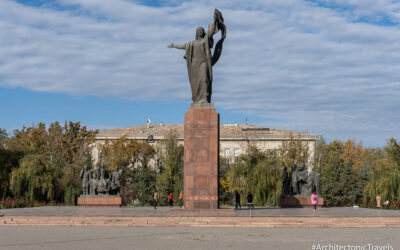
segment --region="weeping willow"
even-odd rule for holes
[[[10,187],[13,192],[15,197],[25,198],[27,200],[52,200],[54,196],[54,187],[53,183],[54,175],[53,177],[54,169],[50,165],[46,163],[39,154],[28,154],[22,159],[20,163],[20,167],[13,170],[11,176]]]
[[[277,160],[274,158],[269,156],[269,154],[261,151],[254,147],[250,147],[247,153],[235,159],[235,163],[231,165],[231,167],[227,174],[227,179],[231,184],[231,192],[238,191],[241,195],[241,199],[242,203],[246,203],[246,198],[249,191],[254,197],[253,203],[258,206],[271,205],[276,205],[276,197],[279,197],[280,188],[276,188],[280,186],[280,173],[277,168],[278,164]]]
[[[373,159],[369,159],[370,166],[369,167],[369,177],[368,182],[365,187],[364,194],[364,201],[374,201],[377,195],[381,196],[382,200],[387,201],[385,200],[398,201],[400,198],[400,148],[399,143],[394,138],[389,139],[386,147],[382,150],[377,150],[370,152],[371,158]]]
[[[366,186],[364,194],[364,200],[367,201],[375,200],[375,198],[377,195],[381,196],[382,200],[386,200],[397,201],[400,199],[400,172],[396,166],[391,165],[387,161],[383,169],[372,171],[369,177],[369,180]]]

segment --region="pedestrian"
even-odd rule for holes
[[[168,196],[168,203],[171,208],[173,205],[173,195],[171,192]]]
[[[251,208],[251,207],[254,208],[253,201],[253,196],[249,191],[247,197],[248,207]]]
[[[158,197],[158,193],[159,192],[155,191],[153,196],[154,204],[154,209],[157,209]]]
[[[381,198],[378,194],[376,197],[376,204],[377,208],[381,208]]]
[[[181,191],[179,195],[179,199],[180,207],[183,208],[183,192]]]
[[[236,189],[234,197],[235,199],[235,209],[236,209],[240,208],[241,210],[240,199],[240,195]]]
[[[318,197],[314,191],[311,196],[311,202],[313,206],[313,212],[316,212],[316,208],[318,203]]]

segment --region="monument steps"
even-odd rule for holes
[[[6,215],[0,218],[0,224],[14,226],[20,225],[33,226],[109,226],[138,227],[235,227],[266,227],[289,228],[300,228],[304,227],[309,228],[386,228],[384,227],[396,228],[400,228],[400,217],[331,217],[327,216],[309,217],[189,217],[179,216],[169,217],[163,216],[155,217],[139,216],[135,217],[131,216],[112,217],[108,216],[32,216]]]

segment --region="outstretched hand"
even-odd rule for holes
[[[168,48],[173,48],[174,46],[174,44],[172,42],[169,46],[168,44]]]

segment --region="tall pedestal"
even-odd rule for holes
[[[219,153],[219,115],[211,104],[207,107],[191,107],[185,115],[184,126],[184,193],[185,209],[218,209],[218,175]]]

